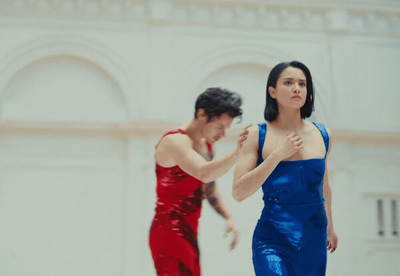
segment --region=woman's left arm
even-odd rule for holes
[[[329,154],[331,150],[332,144],[332,137],[331,133],[329,129],[327,129],[330,140],[328,152],[325,163],[326,162],[324,178],[323,183],[323,194],[325,201],[325,205],[326,213],[328,221],[327,232],[327,250],[331,253],[332,253],[337,249],[338,245],[338,238],[334,229],[332,215],[332,198],[331,187],[329,182],[328,171],[328,160]]]

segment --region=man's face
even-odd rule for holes
[[[206,138],[207,142],[212,144],[220,139],[225,136],[225,130],[230,127],[233,120],[234,119],[227,114],[225,113],[220,116],[221,117],[216,117],[206,123],[205,127],[203,131],[204,137]]]

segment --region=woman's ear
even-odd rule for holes
[[[270,94],[271,98],[275,99],[276,97],[276,91],[274,87],[270,86],[269,88],[268,86],[268,93]]]

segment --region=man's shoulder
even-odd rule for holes
[[[175,133],[171,133],[163,137],[163,138],[160,143],[160,145],[163,144],[163,146],[168,146],[166,147],[173,146],[171,147],[180,146],[191,145],[192,143],[192,141],[188,135],[184,133],[177,132]]]

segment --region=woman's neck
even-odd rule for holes
[[[302,118],[301,117],[300,111],[298,112],[294,112],[290,113],[288,112],[284,113],[280,113],[277,117],[272,123],[274,125],[279,128],[284,130],[296,132],[301,130],[304,126],[304,122]]]

